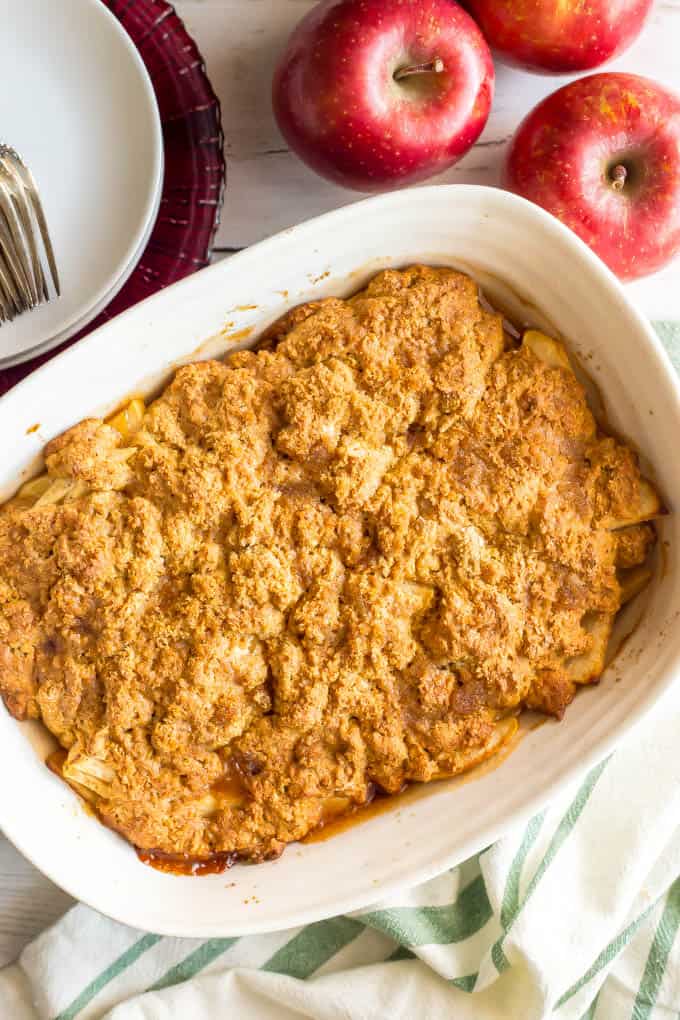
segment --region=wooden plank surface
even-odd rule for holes
[[[291,28],[311,5],[310,0],[184,0],[176,5],[198,42],[222,105],[228,167],[227,200],[217,240],[219,249],[234,250],[302,220],[361,197],[321,180],[304,166],[288,150],[278,132],[271,113],[270,86],[272,69]],[[38,872],[0,835],[0,965],[12,959],[30,938],[54,921],[73,902]],[[440,179],[449,182],[470,182],[497,185],[504,148],[518,122],[538,100],[568,79],[543,78],[499,67],[495,106],[482,139],[459,165]],[[649,26],[630,50],[610,66],[652,76],[680,91],[680,0],[658,0]],[[680,318],[680,259],[656,277],[630,285],[630,293],[652,318]]]

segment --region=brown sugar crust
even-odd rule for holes
[[[475,282],[452,270],[416,267],[379,273],[361,294],[308,306],[271,330],[265,348],[184,367],[149,409],[128,450],[116,430],[98,420],[83,421],[47,446],[49,474],[83,483],[73,498],[30,508],[10,504],[0,516],[0,692],[16,718],[40,718],[68,752],[62,773],[93,800],[99,817],[141,848],[202,857],[218,853],[262,861],[317,827],[329,802],[358,805],[377,787],[395,793],[406,783],[455,774],[493,745],[504,717],[527,704],[561,717],[579,680],[596,679],[569,666],[583,663],[621,604],[617,568],[641,562],[653,534],[644,524],[628,530],[621,542],[606,522],[634,519],[642,480],[633,451],[597,430],[581,386],[568,367],[548,364],[525,345],[508,348],[500,317],[480,307]]]

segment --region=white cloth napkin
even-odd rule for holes
[[[436,879],[360,913],[288,931],[239,939],[181,940],[146,934],[111,921],[79,905],[24,950],[18,962],[0,973],[0,1019],[7,1020],[295,1020],[306,1017],[316,1020],[545,1020],[663,1020],[680,1015],[680,781],[680,682],[623,746],[593,770],[563,798],[477,856]],[[680,327],[657,324],[677,366],[680,353]]]

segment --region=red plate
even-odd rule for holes
[[[206,73],[203,57],[171,5],[163,0],[102,0],[119,20],[137,46],[151,78],[159,107],[164,143],[164,181],[158,217],[146,249],[129,279],[105,310],[76,335],[58,347],[28,362],[0,371],[0,395],[35,368],[122,311],[153,293],[208,264],[220,215],[226,176],[220,106]]]

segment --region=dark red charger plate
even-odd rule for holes
[[[224,158],[220,105],[207,76],[202,56],[173,7],[164,0],[101,0],[119,20],[136,45],[149,73],[156,94],[161,120],[164,148],[164,179],[159,213],[148,244],[131,276],[113,300],[95,319],[68,341],[28,362],[0,371],[0,395],[36,368],[111,318],[160,289],[196,271],[209,263],[223,199],[226,173]]]

